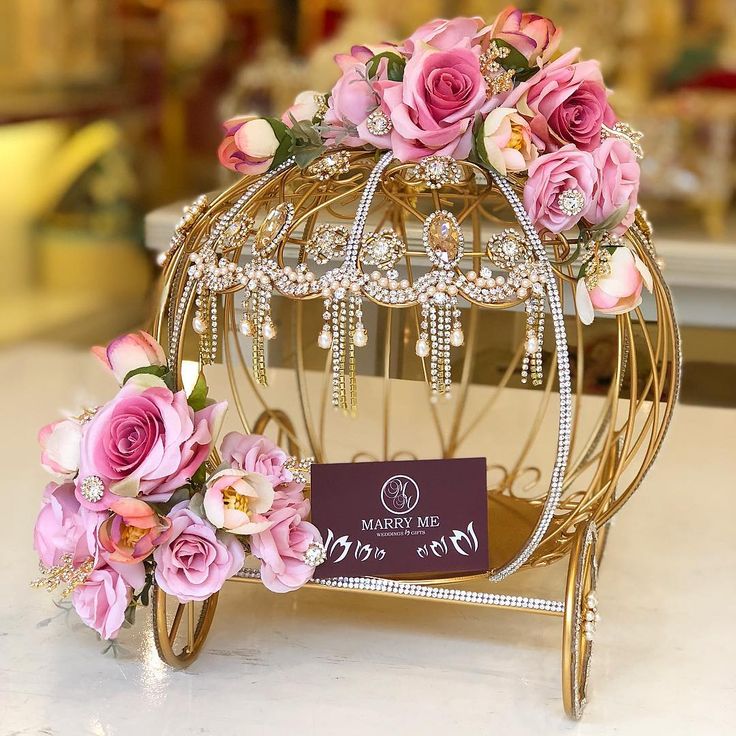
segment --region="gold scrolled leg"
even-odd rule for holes
[[[169,596],[157,586],[153,588],[153,616],[154,638],[157,650],[161,659],[173,668],[180,669],[187,667],[198,657],[209,632],[217,605],[218,593],[201,602],[180,603],[176,598]]]
[[[566,586],[562,649],[562,685],[564,709],[568,716],[576,720],[581,717],[586,703],[586,695],[595,628],[598,620],[598,604],[596,592],[598,573],[598,559],[597,555],[598,533],[595,523],[589,522],[578,530],[571,549]]]

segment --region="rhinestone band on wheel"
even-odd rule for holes
[[[537,232],[516,193],[508,181],[495,172],[491,172],[492,179],[511,207],[536,257],[547,273],[546,285],[556,344],[559,391],[559,415],[557,453],[551,476],[549,489],[542,511],[535,528],[521,551],[501,568],[491,573],[490,580],[499,581],[515,572],[527,561],[544,537],[561,498],[563,482],[569,454],[572,422],[571,385],[568,349],[563,312],[557,284],[548,257]]]
[[[416,597],[452,601],[462,601],[470,603],[500,607],[520,608],[543,611],[559,614],[564,612],[564,601],[487,593],[422,585],[380,578],[358,577],[336,577],[334,578],[315,578],[311,583],[322,586],[354,590],[367,590]],[[259,579],[261,574],[256,570],[245,568],[235,575],[236,578]]]

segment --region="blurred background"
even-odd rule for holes
[[[0,287],[0,351],[51,342],[77,346],[99,343],[146,320],[150,290],[156,274],[156,251],[164,248],[181,201],[230,183],[230,175],[220,169],[216,157],[221,120],[235,113],[282,111],[300,89],[328,90],[338,76],[331,57],[354,43],[403,38],[430,17],[479,14],[490,20],[507,3],[488,0],[403,0],[397,3],[335,0],[1,0],[0,5]],[[642,201],[655,225],[658,248],[674,291],[683,328],[686,364],[684,401],[736,406],[736,260],[734,194],[736,182],[736,0],[614,0],[596,4],[585,0],[551,0],[516,4],[549,15],[564,29],[563,48],[578,45],[601,62],[618,114],[646,133]],[[144,228],[146,214],[158,210]]]

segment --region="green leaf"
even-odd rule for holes
[[[493,40],[499,48],[505,48],[509,50],[509,54],[504,58],[497,59],[497,62],[505,69],[514,69],[517,73],[517,78],[521,72],[525,72],[531,68],[534,69],[534,74],[537,70],[536,67],[530,67],[528,61],[525,56],[509,43],[503,40],[497,38]]]
[[[205,484],[207,473],[206,468],[204,462],[193,475],[191,479],[192,484],[196,486],[201,486]]]
[[[389,80],[398,82],[403,81],[404,71],[406,64],[406,59],[397,53],[389,51],[385,51],[373,56],[368,62],[366,66],[366,72],[369,79],[376,76],[381,59],[385,57],[388,61],[387,70],[387,76]]]
[[[168,387],[173,391],[174,385],[173,375],[167,366],[157,365],[151,365],[138,368],[132,370],[127,373],[122,384],[128,383],[126,382],[134,376],[142,374],[151,375],[161,378]]]
[[[489,168],[492,168],[488,159],[483,139],[483,120],[479,119],[476,124],[474,135],[474,151],[477,161]]]
[[[208,388],[205,377],[203,372],[200,372],[197,380],[192,390],[187,399],[187,402],[194,412],[199,411],[207,406],[207,400]]]
[[[268,117],[264,118],[271,127],[279,143],[270,167],[272,171],[291,155],[290,150],[292,143],[292,139],[290,130],[282,121],[275,118]]]

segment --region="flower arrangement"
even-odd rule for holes
[[[561,32],[550,19],[509,7],[488,25],[480,17],[431,20],[401,43],[354,47],[347,53],[335,56],[342,75],[328,94],[312,91],[302,92],[280,119],[244,115],[227,121],[219,155],[222,165],[243,174],[254,175],[273,170],[291,155],[304,168],[329,148],[362,148],[390,151],[402,162],[419,161],[431,156],[468,160],[507,176],[513,176],[522,184],[524,206],[540,233],[555,235],[579,227],[583,258],[576,291],[577,311],[585,324],[592,322],[594,311],[613,314],[629,311],[640,304],[642,286],[652,287],[648,269],[620,237],[634,221],[639,185],[640,134],[615,118],[597,60],[581,60],[579,48],[559,54]]]
[[[133,621],[137,606],[148,604],[150,588],[154,583],[181,602],[204,600],[220,590],[225,581],[243,568],[248,551],[261,561],[261,578],[266,587],[277,592],[293,591],[308,582],[324,556],[321,535],[307,519],[310,509],[301,477],[284,451],[266,437],[232,432],[220,444],[221,465],[211,473],[206,468],[228,405],[208,399],[208,388],[202,375],[190,393],[175,389],[173,376],[160,345],[148,333],[140,332],[119,337],[106,347],[92,351],[119,382],[119,391],[107,404],[43,427],[39,434],[42,466],[58,478],[47,485],[34,530],[34,547],[40,558],[42,577],[33,584],[51,590],[61,586],[82,621],[108,640],[116,637],[122,626]]]

